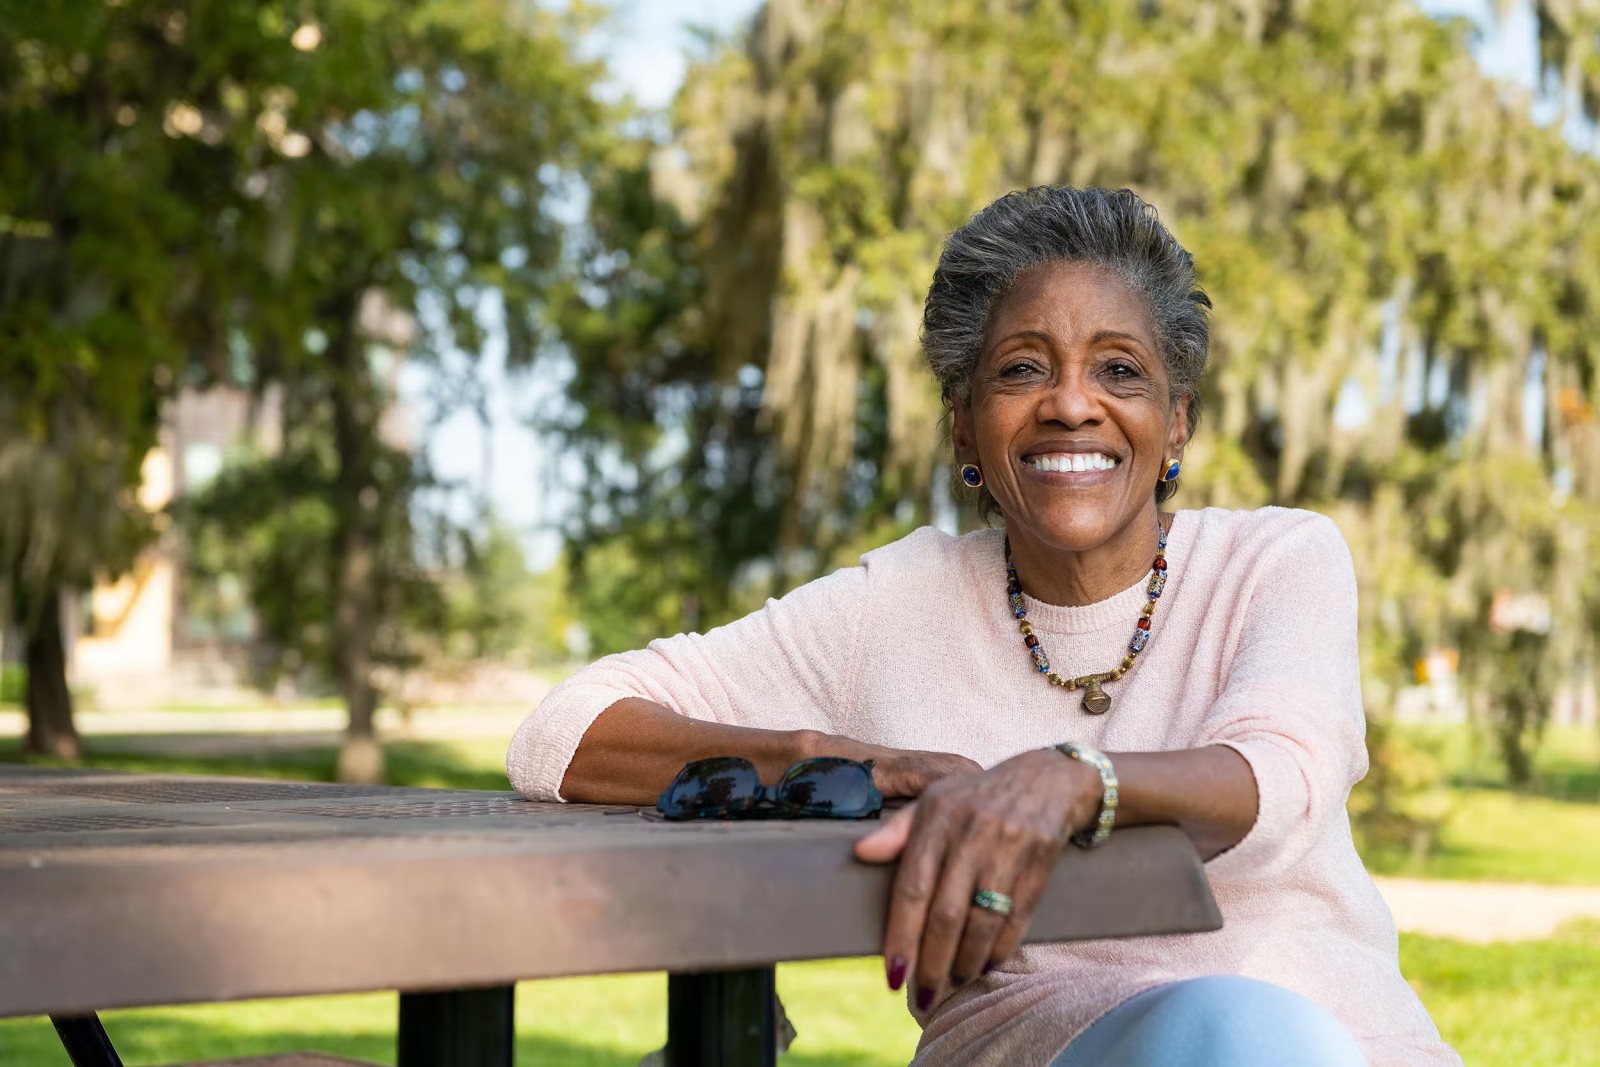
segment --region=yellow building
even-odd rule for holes
[[[186,610],[181,541],[165,531],[126,575],[95,587],[67,620],[69,676],[74,688],[88,692],[96,706],[107,707],[144,704],[237,691],[243,679],[253,627],[241,592],[227,618],[202,617]],[[275,390],[256,400],[242,388],[217,387],[207,390],[185,390],[166,408],[158,446],[145,456],[139,502],[153,512],[209,483],[220,470],[228,451],[247,445],[270,450],[278,446],[280,407]]]

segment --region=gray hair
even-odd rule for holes
[[[1199,385],[1208,362],[1210,300],[1199,285],[1192,258],[1160,221],[1154,208],[1130,190],[1041,186],[1007,193],[976,214],[946,240],[925,301],[921,340],[947,409],[967,399],[993,309],[1022,273],[1052,262],[1090,263],[1113,272],[1146,298],[1155,324],[1159,352],[1168,373],[1172,403],[1188,395],[1187,431],[1192,435],[1200,419]],[[1160,501],[1176,492],[1176,482],[1162,482],[1156,492]],[[984,492],[985,511],[993,505]]]

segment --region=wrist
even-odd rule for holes
[[[791,732],[790,739],[792,758],[791,762],[826,756],[847,758],[859,761],[875,758],[881,751],[876,747],[843,735],[836,735],[816,730],[803,729]]]
[[[1062,829],[1063,845],[1073,835],[1092,827],[1098,815],[1103,789],[1098,773],[1091,767],[1053,748],[1041,750],[1051,758],[1056,775],[1062,783],[1066,798],[1066,809]]]
[[[1087,781],[1089,802],[1087,817],[1074,814],[1073,823],[1068,829],[1067,839],[1082,848],[1090,848],[1105,842],[1115,824],[1119,798],[1119,783],[1114,766],[1105,754],[1092,747],[1072,742],[1053,746],[1067,764],[1080,772],[1080,781]]]
[[[807,729],[790,731],[789,739],[790,743],[788,755],[792,763],[826,754],[838,754],[830,749],[829,742],[835,739],[820,731]]]

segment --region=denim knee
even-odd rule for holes
[[[1252,1067],[1359,1067],[1367,1062],[1351,1034],[1324,1009],[1298,994],[1266,982],[1234,976],[1215,976],[1172,983],[1136,996],[1095,1023],[1056,1060],[1057,1067]]]

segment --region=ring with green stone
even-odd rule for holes
[[[977,907],[1004,916],[1010,915],[1013,909],[1013,900],[1010,895],[996,891],[980,889],[973,895],[973,904]]]

